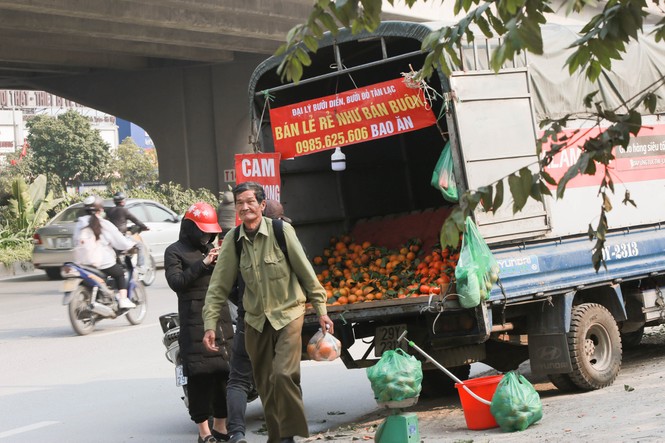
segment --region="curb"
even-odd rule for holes
[[[5,278],[23,275],[33,273],[35,269],[32,262],[15,262],[10,265],[6,265],[0,262],[0,278]]]

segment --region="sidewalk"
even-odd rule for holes
[[[32,273],[36,270],[31,262],[16,262],[9,266],[0,263],[0,279],[9,278],[23,275]]]

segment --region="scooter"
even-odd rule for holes
[[[98,269],[69,262],[65,263],[60,273],[64,280],[62,285],[63,299],[63,305],[68,306],[69,317],[73,328],[78,335],[86,335],[92,332],[95,328],[96,323],[104,319],[114,319],[124,315],[131,325],[138,325],[144,320],[147,310],[147,296],[144,284],[138,280],[134,272],[130,256],[123,255],[128,283],[128,298],[137,306],[129,309],[119,307],[115,291],[112,287],[112,280]]]
[[[156,276],[156,262],[150,251],[149,245],[144,241],[140,234],[142,231],[138,225],[133,225],[128,228],[128,234],[133,240],[142,244],[143,252],[145,259],[144,268],[143,272],[137,275],[138,280],[142,281],[145,286],[149,286],[154,283]],[[136,269],[138,253],[132,256],[132,264]]]
[[[163,343],[166,348],[165,356],[169,361],[175,365],[176,386],[183,388],[183,397],[180,398],[184,401],[186,407],[189,408],[188,400],[187,379],[183,372],[183,367],[180,355],[179,340],[180,328],[178,313],[169,313],[159,317],[161,327],[164,334]]]
[[[187,378],[184,374],[182,360],[180,357],[180,350],[178,341],[180,332],[180,326],[178,313],[170,313],[159,316],[159,321],[164,335],[162,340],[166,350],[165,355],[168,360],[175,365],[175,370],[176,386],[183,388],[183,395],[181,398],[188,409],[188,401]],[[258,398],[258,393],[253,386],[248,394],[247,403],[250,403]]]

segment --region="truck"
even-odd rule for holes
[[[665,54],[646,33],[630,47],[624,63],[614,62],[611,73],[594,86],[561,68],[577,35],[572,27],[548,24],[543,27],[544,56],[524,55],[495,72],[487,68],[495,40],[479,36],[459,49],[460,64],[447,76],[439,69],[422,89],[436,124],[410,124],[408,99],[401,109],[397,99],[408,95],[398,91],[394,115],[372,128],[362,120],[390,108],[380,95],[395,92],[394,85],[422,67],[427,54],[420,49],[423,41],[440,23],[382,22],[375,32],[326,34],[299,83],[282,83],[277,70],[283,58],[271,56],[256,68],[249,83],[250,116],[257,152],[280,152],[281,200],[310,256],[328,246],[328,240],[346,233],[356,241],[395,246],[414,236],[422,239],[424,248],[431,250],[452,207],[429,182],[445,142],[449,143],[454,163],[454,179],[459,192],[488,185],[523,167],[537,164],[538,121],[587,112],[581,102],[587,93],[600,88],[606,105],[618,104],[658,78]],[[467,309],[443,292],[426,297],[385,298],[368,302],[328,306],[343,348],[341,358],[348,369],[372,366],[386,350],[405,345],[397,340],[401,333],[461,379],[468,378],[471,363],[482,362],[500,371],[510,371],[529,359],[533,374],[545,374],[562,391],[588,391],[610,386],[620,373],[622,349],[639,344],[645,328],[665,322],[665,105],[661,99],[654,114],[643,116],[643,127],[626,150],[616,148],[613,169],[617,185],[628,189],[637,207],[616,202],[607,216],[610,228],[603,251],[604,266],[594,270],[589,228],[599,218],[598,177],[580,176],[570,181],[563,199],[533,200],[513,215],[510,202],[494,213],[475,210],[474,221],[500,267],[500,280],[478,306]],[[436,395],[449,392],[453,382],[430,362],[423,359],[423,395]],[[575,148],[559,152],[547,171],[559,179],[576,160]],[[303,340],[305,344],[319,326],[312,310],[306,313]],[[600,131],[582,117],[572,121],[567,130],[587,128],[590,136]],[[277,119],[280,110],[287,110],[295,126]],[[355,343],[364,343],[363,352],[350,352]],[[456,291],[453,280],[444,292]],[[285,149],[286,138],[295,142]],[[658,93],[665,98],[665,86]]]

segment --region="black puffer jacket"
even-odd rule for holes
[[[181,224],[179,241],[170,245],[165,252],[165,271],[168,284],[178,297],[178,308],[180,323],[179,345],[185,375],[189,376],[207,373],[228,372],[233,334],[232,320],[228,306],[225,304],[220,315],[216,336],[220,351],[216,353],[207,352],[203,344],[204,328],[202,316],[202,310],[212,270],[204,265],[203,260],[212,246],[214,238],[204,245],[200,244],[202,233],[191,220],[184,219]]]

